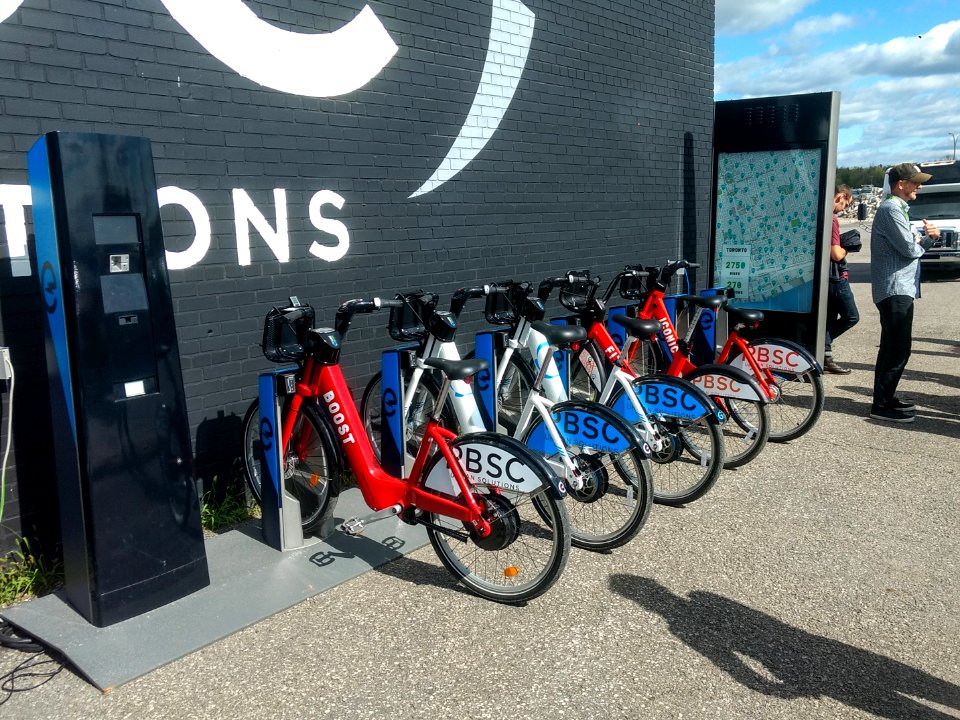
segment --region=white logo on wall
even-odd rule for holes
[[[271,89],[311,97],[334,97],[357,90],[376,77],[400,49],[369,5],[340,29],[329,33],[311,34],[282,30],[262,20],[240,0],[160,0],[171,14],[205,49],[242,76]],[[409,197],[423,196],[455,177],[480,153],[496,132],[513,98],[524,69],[533,34],[536,16],[519,0],[492,0],[491,25],[487,52],[478,89],[462,127],[438,169]],[[253,224],[280,263],[290,261],[285,189],[274,189],[276,228],[272,227],[243,189],[233,189],[233,195],[238,264],[247,265],[251,263],[249,226]],[[198,196],[175,186],[159,189],[160,205],[181,205],[195,224],[195,237],[186,251],[166,253],[170,269],[189,268],[202,260],[211,244],[209,213]],[[0,204],[5,214],[8,247],[15,275],[29,274],[24,207],[30,204],[29,186],[0,185]],[[349,231],[342,222],[321,216],[319,207],[329,204],[341,210],[346,200],[333,190],[321,190],[312,197],[307,212],[314,227],[337,238],[336,246],[312,242],[309,254],[331,262],[341,259],[349,250]],[[0,0],[0,22],[9,17],[24,0]]]
[[[0,22],[2,22],[15,12],[24,0],[0,0]]]

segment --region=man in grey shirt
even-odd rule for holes
[[[911,229],[908,202],[914,200],[918,189],[932,177],[911,163],[902,163],[890,169],[888,174],[890,193],[877,210],[871,232],[871,263],[872,297],[880,313],[881,337],[876,363],[871,418],[890,422],[913,423],[915,406],[911,401],[896,397],[896,389],[911,353],[914,299],[920,295],[920,257],[939,237],[939,228],[923,219],[924,234],[920,236]]]

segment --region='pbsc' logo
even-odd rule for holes
[[[161,0],[173,17],[209,52],[241,75],[269,88],[293,94],[314,97],[331,97],[345,94],[363,87],[383,69],[399,49],[373,10],[366,5],[355,18],[334,32],[318,34],[299,33],[276,27],[262,20],[240,0]],[[416,197],[432,191],[459,173],[476,157],[495,133],[511,102],[523,72],[533,35],[535,16],[520,0],[492,0],[491,27],[487,53],[478,90],[463,126],[440,166],[410,197]],[[0,18],[4,3],[11,0],[0,0]]]

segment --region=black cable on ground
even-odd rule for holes
[[[10,648],[27,652],[42,652],[44,647],[31,638],[20,636],[12,624],[0,619],[0,645]]]
[[[15,692],[23,692],[34,689],[46,683],[58,674],[65,667],[60,661],[50,656],[44,657],[45,651],[44,647],[32,639],[18,635],[14,627],[5,621],[0,620],[0,646],[30,653],[27,657],[14,668],[0,676],[0,705],[4,705]]]

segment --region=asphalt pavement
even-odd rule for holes
[[[879,325],[869,286],[869,241],[852,260],[852,280],[862,322],[835,343],[835,358],[854,371],[846,376],[827,375],[825,412],[814,430],[790,444],[770,444],[752,464],[724,473],[710,494],[684,508],[655,507],[645,528],[632,544],[606,555],[574,550],[565,574],[549,594],[520,608],[483,601],[456,587],[429,547],[354,579],[104,695],[67,668],[36,689],[11,694],[0,708],[0,717],[20,720],[82,718],[418,718],[656,718],[715,719],[960,718],[960,281],[960,262],[926,267],[922,298],[916,306],[913,353],[900,390],[918,403],[917,420],[911,425],[882,424],[868,419]],[[0,675],[25,659],[25,654],[0,647]],[[36,678],[20,678],[17,685],[27,688]]]

